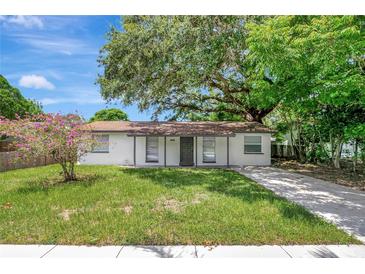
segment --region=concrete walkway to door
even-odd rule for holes
[[[278,168],[268,167],[254,167],[249,166],[241,169],[233,169],[273,191],[280,196],[284,197],[305,207],[314,213],[317,214],[334,223],[339,227],[355,236],[360,240],[365,243],[365,192],[358,191],[353,189],[307,176],[286,171]]]

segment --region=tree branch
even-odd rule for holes
[[[186,109],[199,111],[200,112],[207,112],[212,113],[223,112],[227,112],[233,114],[242,115],[246,115],[246,112],[242,110],[240,110],[228,108],[221,109],[217,108],[202,108],[196,105],[192,104],[177,103],[173,106],[176,108]]]

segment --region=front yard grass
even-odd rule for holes
[[[49,166],[11,171],[0,173],[0,243],[75,244],[109,245],[134,244],[155,244],[160,245],[193,244],[213,245],[218,244],[340,244],[359,243],[355,239],[320,218],[313,215],[300,206],[281,198],[254,182],[234,172],[220,169],[195,169],[165,168],[131,169],[112,166],[77,166],[77,172],[81,180],[68,184],[60,183],[59,166]]]

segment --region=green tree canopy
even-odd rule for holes
[[[249,57],[256,65],[258,79],[261,74],[268,74],[275,84],[280,82],[284,90],[290,91],[285,94],[286,104],[291,105],[297,103],[303,106],[303,100],[339,106],[355,100],[361,105],[365,105],[365,38],[363,29],[364,20],[357,16],[279,16],[265,20],[258,24],[249,23],[250,36],[248,40],[250,53]]]
[[[128,115],[123,111],[119,109],[113,108],[109,108],[111,109],[104,109],[99,111],[95,113],[93,117],[90,118],[90,122],[99,121],[120,121],[118,120],[128,121]]]
[[[14,119],[16,116],[16,114],[22,117],[26,114],[38,114],[42,112],[42,109],[39,103],[25,98],[18,89],[11,86],[4,76],[0,75],[0,116],[10,119]]]
[[[297,133],[298,148],[310,147],[313,153],[320,151],[317,145],[329,142],[332,144],[332,156],[335,166],[339,168],[339,161],[341,154],[342,144],[353,140],[360,141],[365,139],[360,137],[365,128],[365,38],[363,28],[365,18],[357,16],[278,16],[273,18],[269,18],[259,24],[249,24],[250,36],[247,40],[251,54],[249,58],[254,61],[259,72],[269,74],[275,83],[279,83],[283,90],[287,90],[281,101],[281,116],[284,123]]]
[[[259,22],[264,18],[255,16],[129,16],[123,17],[124,23],[122,32],[113,27],[108,34],[108,42],[103,48],[98,62],[104,67],[104,72],[98,79],[101,89],[102,96],[106,99],[119,99],[125,104],[138,103],[140,110],[153,109],[155,117],[167,110],[174,115],[189,112],[193,112],[206,114],[210,113],[223,112],[241,116],[245,120],[262,122],[263,118],[275,108],[279,101],[281,96],[277,88],[272,87],[272,80],[264,74],[260,80],[256,77],[255,64],[247,61],[249,53],[246,41],[248,31],[246,26],[248,22]]]
[[[225,108],[223,104],[217,106],[217,111],[208,114],[202,113],[198,111],[188,111],[180,109],[180,110],[175,111],[175,114],[168,119],[172,121],[173,121],[181,119],[183,120],[194,121],[243,121],[246,119],[240,115],[231,113],[225,111]],[[222,109],[222,111],[219,111],[220,106]]]

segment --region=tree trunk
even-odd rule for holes
[[[70,163],[69,172],[70,176],[70,180],[76,180],[76,177],[74,171],[74,163]]]
[[[298,128],[298,136],[297,138],[298,142],[298,146],[299,160],[301,163],[305,163],[306,162],[306,158],[305,147],[304,143],[302,143],[302,141],[301,134],[302,136],[301,129],[301,125],[298,125],[297,130]]]
[[[60,163],[62,167],[63,173],[64,178],[65,182],[73,181],[77,179],[76,178],[74,171],[74,163],[70,163],[68,167],[66,162],[61,162],[63,163]]]
[[[301,163],[305,163],[306,161],[306,156],[305,151],[303,146],[301,144],[299,151],[299,159]]]
[[[330,142],[331,156],[332,162],[334,158],[334,142],[331,132],[329,138],[330,136]]]
[[[357,168],[358,154],[358,142],[356,139],[354,145],[355,146],[354,151],[353,166],[353,172],[356,173],[357,171],[356,172]]]
[[[244,115],[243,116],[244,120],[246,120],[248,122],[257,122],[263,124],[263,117],[260,116],[256,114],[250,113],[249,112]]]
[[[341,154],[342,150],[342,146],[343,144],[341,140],[340,139],[336,145],[334,152],[333,162],[334,166],[336,169],[340,169],[341,168],[340,163]]]
[[[292,153],[296,160],[297,160],[301,161],[302,155],[300,146],[300,142],[294,135],[293,127],[291,124],[290,129],[290,134],[292,149],[293,150]]]

